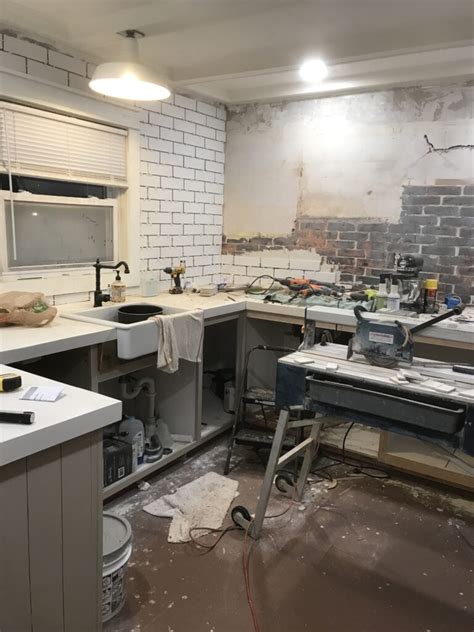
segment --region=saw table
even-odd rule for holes
[[[288,492],[301,499],[316,450],[321,427],[329,416],[412,436],[426,438],[433,442],[458,448],[470,455],[474,455],[474,375],[453,371],[450,364],[415,358],[412,364],[395,368],[375,367],[362,358],[346,359],[347,350],[346,346],[328,343],[297,351],[279,359],[277,369],[276,404],[281,410],[254,519],[245,507],[234,507],[232,514],[234,522],[246,529],[253,538],[259,538],[275,475],[286,464],[300,455],[305,454],[297,479],[292,486],[282,477],[277,476],[275,483],[280,491]],[[311,428],[309,436],[287,453],[281,454],[287,428],[306,426]],[[290,420],[291,411],[304,410],[314,413],[311,419]],[[417,381],[402,381],[403,370],[412,379]]]

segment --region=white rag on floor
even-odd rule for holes
[[[203,314],[202,310],[195,310],[190,312],[162,316],[160,315],[152,317],[157,326],[158,337],[157,368],[169,373],[175,373],[179,367],[179,358],[193,362],[200,362],[202,358],[203,335],[204,329]]]
[[[201,527],[220,528],[227,513],[231,503],[237,494],[238,482],[214,472],[210,472],[179,488],[175,493],[164,496],[142,508],[148,513],[160,517],[172,518],[168,536],[168,542],[175,543],[187,542],[191,540],[189,533],[190,529]],[[194,537],[199,536],[199,532],[195,532]]]

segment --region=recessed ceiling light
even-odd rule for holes
[[[138,47],[138,38],[144,35],[132,29],[119,34],[125,36],[124,45],[124,61],[109,62],[101,64],[97,67],[89,84],[90,89],[107,96],[138,101],[148,101],[165,99],[170,96],[170,91],[165,81],[152,70],[139,62]]]
[[[309,59],[302,64],[299,69],[299,73],[302,80],[315,83],[324,80],[328,75],[328,69],[326,65],[322,60],[318,59]]]

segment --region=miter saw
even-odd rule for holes
[[[455,315],[459,315],[465,307],[461,305],[438,316],[411,327],[397,320],[391,321],[367,318],[362,314],[368,310],[359,305],[353,308],[357,321],[356,331],[348,345],[347,359],[351,358],[354,353],[362,354],[371,364],[387,368],[393,368],[400,362],[412,363],[414,343],[413,336],[423,330]]]

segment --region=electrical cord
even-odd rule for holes
[[[333,459],[333,462],[327,465],[310,470],[312,474],[318,474],[338,465],[347,465],[353,468],[353,473],[376,479],[390,479],[390,474],[385,470],[375,466],[365,466],[360,463],[349,462],[346,456],[346,444],[348,436],[355,424],[355,422],[351,422],[344,435],[341,450],[341,459]],[[369,471],[379,472],[381,474],[373,474]],[[331,477],[331,480],[337,480],[337,477]]]
[[[265,274],[257,277],[252,280],[247,286],[244,293],[256,294],[257,295],[266,293],[270,291],[277,282],[276,282],[275,278],[270,275]],[[256,282],[264,278],[271,279],[272,282],[268,288],[262,288],[259,290],[250,290]]]

